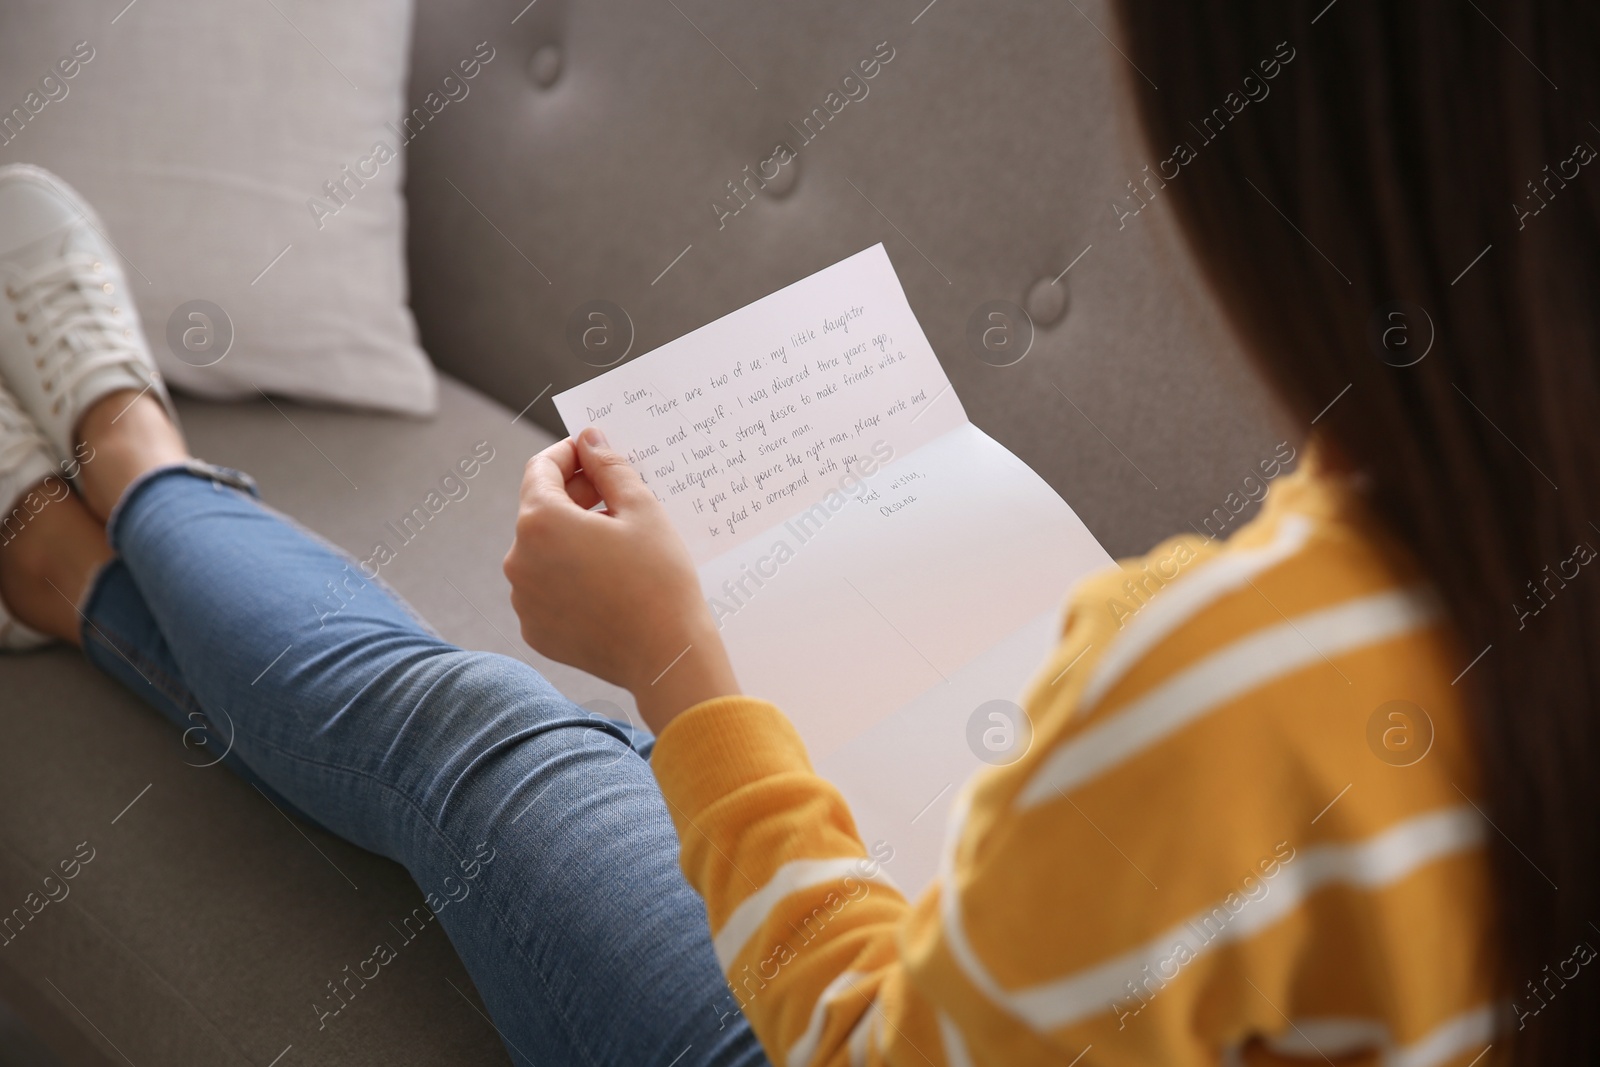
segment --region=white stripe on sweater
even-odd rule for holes
[[[1314,525],[1302,514],[1285,516],[1271,542],[1258,548],[1236,549],[1220,555],[1179,580],[1174,578],[1170,589],[1163,587],[1159,598],[1152,598],[1116,637],[1098,662],[1080,697],[1077,711],[1080,715],[1095,705],[1127,672],[1155,646],[1213,602],[1238,589],[1257,576],[1300,551],[1309,538]]]
[[[1496,1014],[1492,1005],[1484,1005],[1446,1022],[1418,1041],[1388,1053],[1384,1060],[1384,1067],[1436,1067],[1488,1043],[1496,1031]]]
[[[1288,1029],[1262,1038],[1262,1043],[1275,1054],[1292,1057],[1350,1057],[1362,1052],[1384,1049],[1392,1044],[1388,1028],[1382,1021],[1362,1018],[1319,1017],[1293,1019]]]
[[[1356,649],[1377,644],[1423,626],[1438,614],[1432,599],[1410,590],[1390,590],[1312,612],[1248,635],[1215,652],[1080,733],[1045,757],[1015,802],[1021,811],[1056,799],[1154,745],[1215,708],[1300,669]]]
[[[937,1022],[945,1055],[945,1060],[949,1067],[974,1067],[974,1062],[967,1048],[964,1038],[956,1024],[945,1014],[941,1012],[937,1014]]]
[[[1371,890],[1392,884],[1430,863],[1479,846],[1484,839],[1483,819],[1472,807],[1458,807],[1418,816],[1357,843],[1324,845],[1309,849],[1282,866],[1273,880],[1261,882],[1267,891],[1232,910],[1223,901],[1194,915],[1125,954],[1049,982],[1015,991],[1002,989],[983,964],[964,933],[954,883],[945,883],[941,895],[944,930],[951,953],[969,980],[999,1006],[1042,1034],[1112,1010],[1113,1003],[1128,996],[1128,983],[1139,983],[1146,967],[1157,968],[1172,961],[1180,944],[1194,957],[1215,946],[1246,939],[1291,914],[1312,892],[1335,883]],[[1229,917],[1214,931],[1203,923],[1220,911]]]
[[[780,866],[766,885],[745,899],[736,907],[714,939],[715,951],[724,972],[728,972],[739,953],[764,924],[773,908],[791,894],[847,879],[878,884],[899,890],[881,867],[862,857],[842,857],[838,858],[795,860]],[[876,869],[871,873],[865,873],[864,868],[871,863]]]
[[[874,1005],[870,1004],[853,1029],[846,1043],[850,1067],[866,1067],[870,1050],[874,1044],[879,1024],[879,1017]]]
[[[841,993],[848,989],[853,989],[856,981],[869,979],[869,975],[864,972],[846,971],[841,973],[824,988],[813,1007],[807,1028],[789,1049],[786,1058],[787,1067],[808,1067],[817,1050],[833,1000]]]
[[[1345,1057],[1368,1051],[1378,1051],[1383,1067],[1436,1067],[1453,1059],[1482,1049],[1492,1039],[1495,1029],[1494,1007],[1486,1004],[1448,1020],[1410,1045],[1396,1048],[1387,1025],[1377,1020],[1345,1018],[1295,1019],[1288,1030],[1264,1039],[1263,1044],[1275,1054],[1293,1057]]]

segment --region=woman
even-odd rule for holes
[[[970,782],[956,806],[943,877],[915,903],[894,890],[778,708],[740,693],[683,547],[634,471],[591,430],[530,460],[506,575],[529,644],[631,690],[658,742],[583,715],[521,663],[445,645],[382,588],[359,578],[339,614],[306,612],[328,582],[350,583],[350,562],[255,502],[243,478],[189,459],[137,337],[111,310],[122,280],[65,189],[36,171],[0,175],[0,235],[45,215],[50,239],[4,251],[7,308],[0,324],[0,491],[49,496],[54,463],[76,464],[79,495],[49,502],[0,551],[0,587],[15,644],[41,633],[72,642],[171,716],[230,714],[238,769],[331,830],[405,864],[433,902],[519,1063],[661,1063],[908,1064],[1380,1062],[1440,1064],[1589,1062],[1600,1048],[1584,971],[1598,944],[1593,707],[1600,584],[1583,576],[1600,476],[1591,419],[1600,408],[1600,198],[1579,170],[1600,138],[1595,16],[1570,5],[1452,8],[1244,2],[1160,6],[1124,3],[1122,45],[1152,162],[1138,195],[1168,201],[1230,319],[1292,415],[1315,430],[1314,458],[1278,482],[1260,517],[1222,544],[1188,536],[1157,548],[1153,558],[1186,557],[1182,575],[1123,626],[1105,607],[1137,560],[1072,591],[1061,642],[1026,697],[1035,743],[1024,758]],[[449,886],[471,876],[475,892],[451,904]]]

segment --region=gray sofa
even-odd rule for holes
[[[496,454],[465,498],[429,525],[384,573],[445,635],[463,644],[525,655],[579,702],[625,696],[519,648],[500,572],[522,460],[560,430],[549,396],[598,372],[568,335],[574,309],[600,299],[624,309],[617,337],[638,354],[881,239],[971,418],[1044,475],[1116,556],[1140,551],[1211,513],[1284,434],[1182,258],[1160,204],[1124,220],[1113,207],[1144,160],[1124,138],[1116,80],[1137,76],[1105,42],[1106,5],[943,0],[867,5],[829,0],[783,5],[482,0],[420,0],[413,53],[418,84],[484,39],[506,58],[408,148],[411,296],[426,348],[445,377],[440,415],[426,422],[291,405],[182,403],[184,423],[199,454],[255,473],[269,500],[352,551],[365,548],[480,439]],[[0,747],[0,913],[20,904],[83,841],[94,850],[63,900],[51,903],[0,948],[0,997],[67,1064],[500,1064],[508,1058],[443,934],[434,927],[322,1029],[310,1005],[421,899],[402,869],[285,817],[148,710],[64,649],[0,661],[4,745]],[[1032,348],[1013,366],[983,359],[969,342],[969,319],[993,299],[1024,306],[1034,316]],[[864,98],[805,125],[842,77],[884,42],[892,52]],[[751,179],[781,139],[799,147],[777,180]]]

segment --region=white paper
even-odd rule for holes
[[[701,563],[814,504],[875,444],[902,456],[967,420],[905,298],[883,247],[879,244],[553,398],[569,431],[597,424],[627,456],[666,507]]]
[[[916,889],[933,877],[945,811],[963,779],[984,765],[967,746],[967,719],[986,700],[1016,698],[1058,637],[1059,606],[1072,582],[1112,561],[1067,504],[1026,465],[969,422],[908,304],[883,247],[879,244],[554,398],[570,433],[596,423],[633,460],[688,542],[744,691],[777,703],[793,719],[818,767],[843,790],[870,842],[886,841],[896,850],[891,870],[904,887]]]

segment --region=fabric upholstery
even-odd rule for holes
[[[573,351],[568,332],[573,314],[597,299],[622,307],[636,332],[631,354],[644,352],[881,240],[971,420],[1027,462],[1067,499],[1114,556],[1139,552],[1209,513],[1284,438],[1173,236],[1160,201],[1121,222],[1113,203],[1138,206],[1127,184],[1156,161],[1122,138],[1121,80],[1138,76],[1100,36],[1112,28],[1106,3],[866,4],[826,0],[779,6],[694,2],[600,5],[524,0],[514,3],[424,3],[419,7],[412,98],[483,40],[498,52],[472,91],[409,145],[412,297],[425,345],[439,366],[518,410],[552,385],[529,414],[551,429],[559,426],[548,396],[600,371]],[[970,320],[991,299],[1027,307],[1037,323],[1033,347],[1019,363],[998,368],[976,357],[966,339]],[[756,181],[779,140],[796,154],[765,189]],[[870,80],[859,73],[883,43],[894,55]]]

